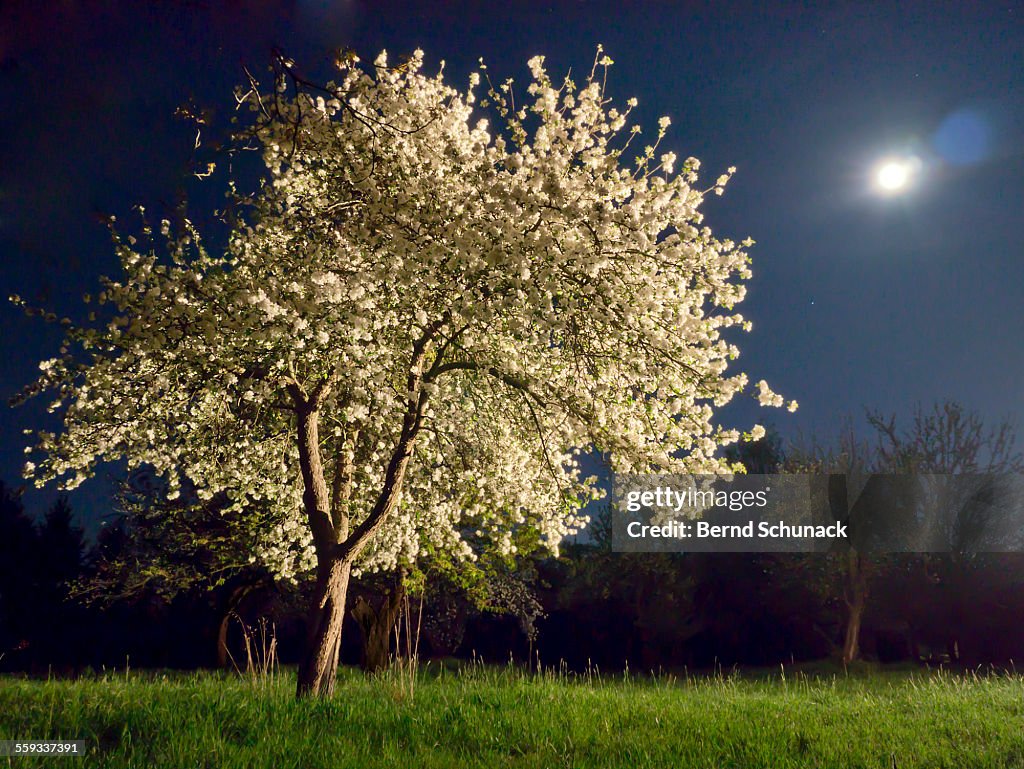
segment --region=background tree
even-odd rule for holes
[[[228,631],[243,601],[255,591],[272,592],[286,587],[277,585],[272,574],[251,556],[261,533],[273,531],[275,522],[267,504],[233,508],[224,494],[203,501],[190,487],[168,500],[167,483],[144,469],[132,474],[119,485],[115,501],[115,517],[105,526],[103,540],[98,543],[89,574],[75,585],[76,598],[101,606],[150,600],[166,604],[181,596],[192,593],[214,603],[217,616],[216,661],[221,668],[229,665]],[[253,540],[240,537],[239,531],[252,531]]]
[[[82,610],[71,598],[72,585],[83,571],[85,550],[82,529],[74,523],[74,515],[66,497],[61,496],[46,513],[38,528],[39,532],[36,569],[38,576],[34,607],[37,625],[37,649],[41,660],[56,656],[59,648],[77,635],[76,630],[82,626]],[[64,655],[76,664],[81,662],[80,654]]]
[[[884,416],[876,411],[867,413],[868,422],[875,431],[876,465],[891,472],[911,472],[938,474],[997,474],[1021,472],[1024,467],[1024,456],[1016,447],[1016,426],[1011,419],[1005,418],[986,428],[984,421],[978,413],[966,410],[960,403],[949,400],[935,404],[928,411],[920,405],[916,406],[910,425],[901,431],[897,426],[895,415]]]
[[[529,527],[519,527],[512,532],[514,552],[501,553],[473,536],[467,536],[467,541],[477,549],[472,559],[453,557],[451,553],[425,544],[415,562],[402,564],[396,573],[362,574],[357,583],[357,596],[350,613],[359,625],[363,639],[362,666],[371,673],[387,667],[392,657],[391,640],[396,639],[400,619],[404,619],[405,632],[424,632],[428,650],[436,656],[450,656],[460,647],[470,619],[483,615],[513,617],[522,635],[531,647],[536,639],[536,620],[544,614],[532,590],[537,578],[535,562],[543,553],[537,532]],[[419,648],[419,636],[409,645]],[[393,653],[402,653],[401,644]]]
[[[1020,543],[1020,532],[1024,524],[1024,504],[1019,483],[1009,475],[1024,472],[1024,458],[1016,445],[1016,425],[1006,417],[987,427],[981,417],[953,401],[946,401],[925,409],[918,405],[909,426],[900,431],[894,415],[869,414],[869,422],[875,430],[880,466],[919,476],[919,519],[923,511],[927,525],[911,545],[922,552],[909,562],[924,572],[925,582],[944,595],[937,609],[945,616],[943,632],[947,656],[955,660],[964,654],[964,633],[970,631],[966,619],[979,592],[977,572],[984,572],[994,552],[1010,550]]]
[[[27,649],[33,634],[32,624],[35,618],[34,607],[36,587],[35,573],[38,561],[38,534],[32,520],[25,512],[20,496],[0,481],[0,653],[10,662],[11,656]]]
[[[944,401],[927,409],[917,406],[906,428],[898,425],[896,415],[885,416],[874,410],[865,413],[871,437],[859,438],[851,422],[847,422],[833,448],[792,449],[787,466],[790,471],[829,473],[828,493],[834,516],[856,516],[868,521],[881,550],[902,547],[918,551],[914,557],[896,559],[851,548],[837,559],[841,561],[838,589],[846,608],[841,656],[847,664],[859,656],[861,628],[873,580],[882,577],[881,571],[914,563],[927,570],[930,564],[964,562],[957,558],[989,530],[984,512],[990,508],[994,474],[1020,472],[1024,465],[1015,445],[1016,436],[1013,422],[1005,418],[987,429],[981,417],[953,401]],[[902,528],[918,538],[922,529],[919,515],[927,513],[931,536],[923,540],[900,539]],[[915,479],[893,477],[913,475]]]
[[[609,59],[600,55],[583,83],[552,84],[541,56],[530,60],[531,83],[513,104],[511,80],[478,98],[480,73],[461,91],[424,72],[420,51],[396,68],[381,54],[367,71],[353,55],[339,61],[340,82],[317,87],[282,57],[269,91],[255,82],[237,92],[241,123],[235,147],[257,149],[266,169],[264,183],[247,196],[233,179],[230,231],[222,251],[209,249],[193,225],[115,238],[125,276],[105,282],[98,301],[114,307],[109,323],[69,329],[65,353],[42,364],[43,375],[25,394],[51,390],[65,422],[61,434],[42,433],[25,473],[41,483],[59,478],[70,488],[90,475],[99,461],[126,457],[130,466],[148,465],[169,482],[171,497],[186,483],[204,500],[227,494],[231,510],[267,503],[284,518],[268,532],[239,531],[260,561],[285,578],[316,570],[307,653],[298,671],[299,696],[333,691],[348,586],[353,569],[392,568],[424,541],[472,558],[465,530],[493,540],[499,552],[512,552],[511,530],[531,524],[551,550],[585,523],[578,509],[597,492],[580,472],[575,453],[590,446],[607,453],[615,471],[713,472],[726,466],[715,451],[741,436],[714,424],[714,411],[747,386],[747,376],[725,372],[739,350],[721,337],[722,328],[747,325],[733,308],[743,297],[749,257],[730,240],[717,240],[702,223],[695,159],[676,170],[676,155],[656,150],[670,122],[662,117],[656,141],[627,161],[637,129],[625,130],[634,101],[614,108],[604,90]],[[765,405],[783,405],[763,380],[756,395]],[[713,185],[721,193],[729,173]]]
[[[66,498],[61,496],[37,523],[24,512],[19,495],[0,483],[0,654],[15,666],[27,668],[48,665],[53,660],[72,665],[80,662],[83,650],[79,644],[69,645],[67,640],[81,635],[82,614],[69,597],[71,583],[79,577],[83,567],[83,536]]]

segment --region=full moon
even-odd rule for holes
[[[903,162],[890,161],[881,165],[877,171],[876,180],[880,188],[886,191],[893,192],[900,190],[906,187],[910,178],[910,169],[908,164]]]
[[[917,177],[922,169],[922,163],[919,157],[912,155],[891,157],[881,161],[874,169],[874,184],[877,191],[885,195],[893,195],[903,193],[915,184]]]

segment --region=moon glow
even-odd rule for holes
[[[910,175],[910,170],[907,164],[901,162],[891,161],[885,163],[880,166],[877,172],[876,179],[879,186],[884,190],[893,192],[902,189],[907,185]]]
[[[875,168],[873,173],[875,189],[885,195],[895,195],[905,192],[916,182],[916,178],[922,169],[921,159],[914,155],[903,157],[891,157],[880,162]]]

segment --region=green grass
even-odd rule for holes
[[[179,675],[120,673],[89,679],[42,681],[0,678],[0,739],[85,739],[88,753],[85,758],[3,758],[12,766],[62,765],[117,767],[361,767],[674,767],[772,767],[879,767],[1024,767],[1024,677],[871,671],[856,675],[812,676],[779,668],[772,676],[647,679],[529,674],[477,666],[464,670],[421,673],[412,698],[398,675],[370,678],[343,670],[335,697],[328,701],[294,701],[292,674],[282,673],[261,687],[244,678],[210,673]]]

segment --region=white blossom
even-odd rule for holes
[[[749,258],[735,243],[717,240],[703,223],[693,157],[677,173],[675,152],[661,154],[658,174],[653,147],[633,164],[624,150],[637,127],[625,128],[634,99],[617,111],[604,91],[606,56],[580,87],[551,83],[541,55],[531,59],[527,96],[490,88],[486,122],[474,90],[488,79],[474,74],[465,92],[424,71],[422,51],[397,68],[381,53],[367,72],[346,58],[335,98],[290,91],[245,95],[241,105],[251,111],[250,137],[262,147],[268,182],[249,201],[221,252],[210,251],[191,222],[177,233],[163,220],[164,247],[114,236],[123,274],[99,295],[116,309],[108,327],[71,329],[67,344],[83,349],[80,365],[69,355],[42,362],[40,379],[26,393],[54,390],[65,422],[59,435],[40,432],[25,474],[40,483],[56,479],[71,488],[93,473],[99,461],[123,458],[166,476],[175,495],[185,477],[205,495],[226,492],[238,507],[260,500],[274,508],[265,528],[252,536],[255,558],[291,579],[316,563],[312,512],[304,506],[298,437],[299,405],[318,391],[319,446],[325,477],[348,473],[350,496],[343,504],[350,528],[368,520],[381,497],[383,479],[413,419],[412,455],[393,509],[364,552],[361,569],[388,568],[432,545],[472,559],[472,530],[511,554],[511,528],[532,525],[551,549],[587,523],[579,509],[601,493],[580,471],[575,452],[582,448],[603,451],[617,472],[714,472],[729,469],[715,449],[740,437],[713,424],[714,412],[746,387],[746,375],[726,372],[739,351],[720,330],[745,323],[732,309],[743,298]],[[762,379],[756,387],[761,405],[783,405]],[[279,104],[280,119],[264,120],[266,104]]]

